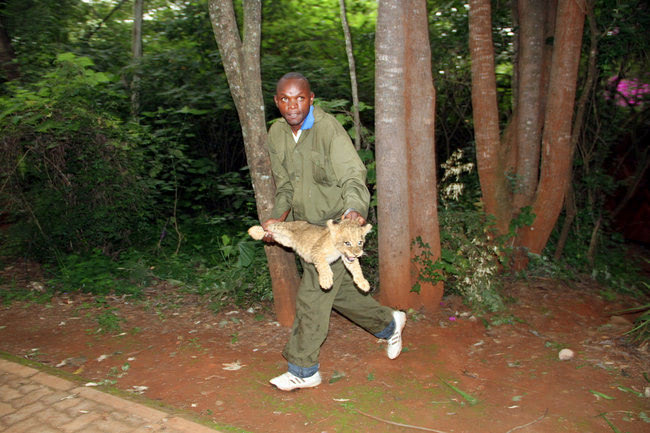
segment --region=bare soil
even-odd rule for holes
[[[142,300],[108,297],[104,307],[87,294],[59,294],[46,304],[15,302],[0,307],[0,351],[40,362],[78,376],[88,382],[109,384],[182,409],[192,411],[227,431],[300,433],[307,432],[393,432],[424,431],[480,433],[535,432],[617,432],[641,433],[650,431],[650,399],[644,396],[650,385],[646,378],[650,368],[647,345],[631,345],[625,335],[634,317],[613,314],[633,303],[603,301],[594,283],[567,285],[559,281],[537,280],[510,283],[505,292],[511,301],[509,314],[476,318],[457,298],[447,297],[437,313],[410,312],[404,335],[404,352],[393,362],[385,356],[384,344],[336,313],[332,313],[329,335],[321,351],[322,386],[284,394],[270,385],[267,380],[287,370],[281,352],[290,332],[276,323],[270,305],[247,309],[232,307],[213,314],[203,299],[162,283],[150,289]],[[1,282],[28,290],[39,290],[39,269],[20,263],[7,266],[0,272]],[[557,354],[565,347],[575,351],[575,358],[561,362]],[[99,321],[107,328],[118,322],[120,329],[103,333]]]

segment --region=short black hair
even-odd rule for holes
[[[304,81],[306,83],[309,90],[311,93],[311,86],[309,80],[302,74],[298,72],[289,72],[285,74],[278,80],[278,81],[276,85],[276,94],[279,87],[279,86],[282,81],[292,79],[296,79]]]

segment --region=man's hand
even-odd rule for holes
[[[282,220],[281,219],[277,219],[271,218],[261,223],[262,226],[265,231],[265,235],[262,239],[263,242],[267,243],[271,243],[275,240],[274,239],[272,234],[268,232],[268,226],[275,223],[282,222]]]
[[[261,223],[262,226],[266,233],[262,240],[267,243],[271,243],[275,240],[274,239],[272,234],[268,232],[268,226],[271,224],[285,221],[290,211],[291,210],[288,210],[282,214],[278,219],[271,218]]]
[[[348,213],[344,217],[344,219],[350,219],[356,221],[361,225],[365,225],[366,221],[364,217],[359,213],[358,212],[353,210]]]

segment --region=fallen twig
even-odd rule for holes
[[[425,427],[416,426],[412,425],[399,423],[383,419],[366,413],[358,409],[353,409],[360,414],[378,421],[397,426],[402,427],[432,432],[437,433],[447,433],[440,430],[432,429]]]
[[[546,410],[540,417],[533,421],[526,424],[514,427],[506,432],[506,433],[510,433],[515,431],[529,426],[538,422],[542,420],[547,416],[548,410],[547,408]]]

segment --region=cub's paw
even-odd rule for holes
[[[265,232],[262,226],[256,225],[257,226],[253,226],[248,229],[248,233],[252,238],[256,240],[260,240],[264,238],[265,234]]]
[[[331,272],[327,273],[328,272],[324,272],[319,275],[319,283],[320,285],[323,289],[327,290],[331,288],[333,284],[333,275]]]
[[[364,292],[368,292],[370,290],[370,286],[369,282],[365,279],[361,279],[359,280],[355,280],[355,282],[360,289]]]

